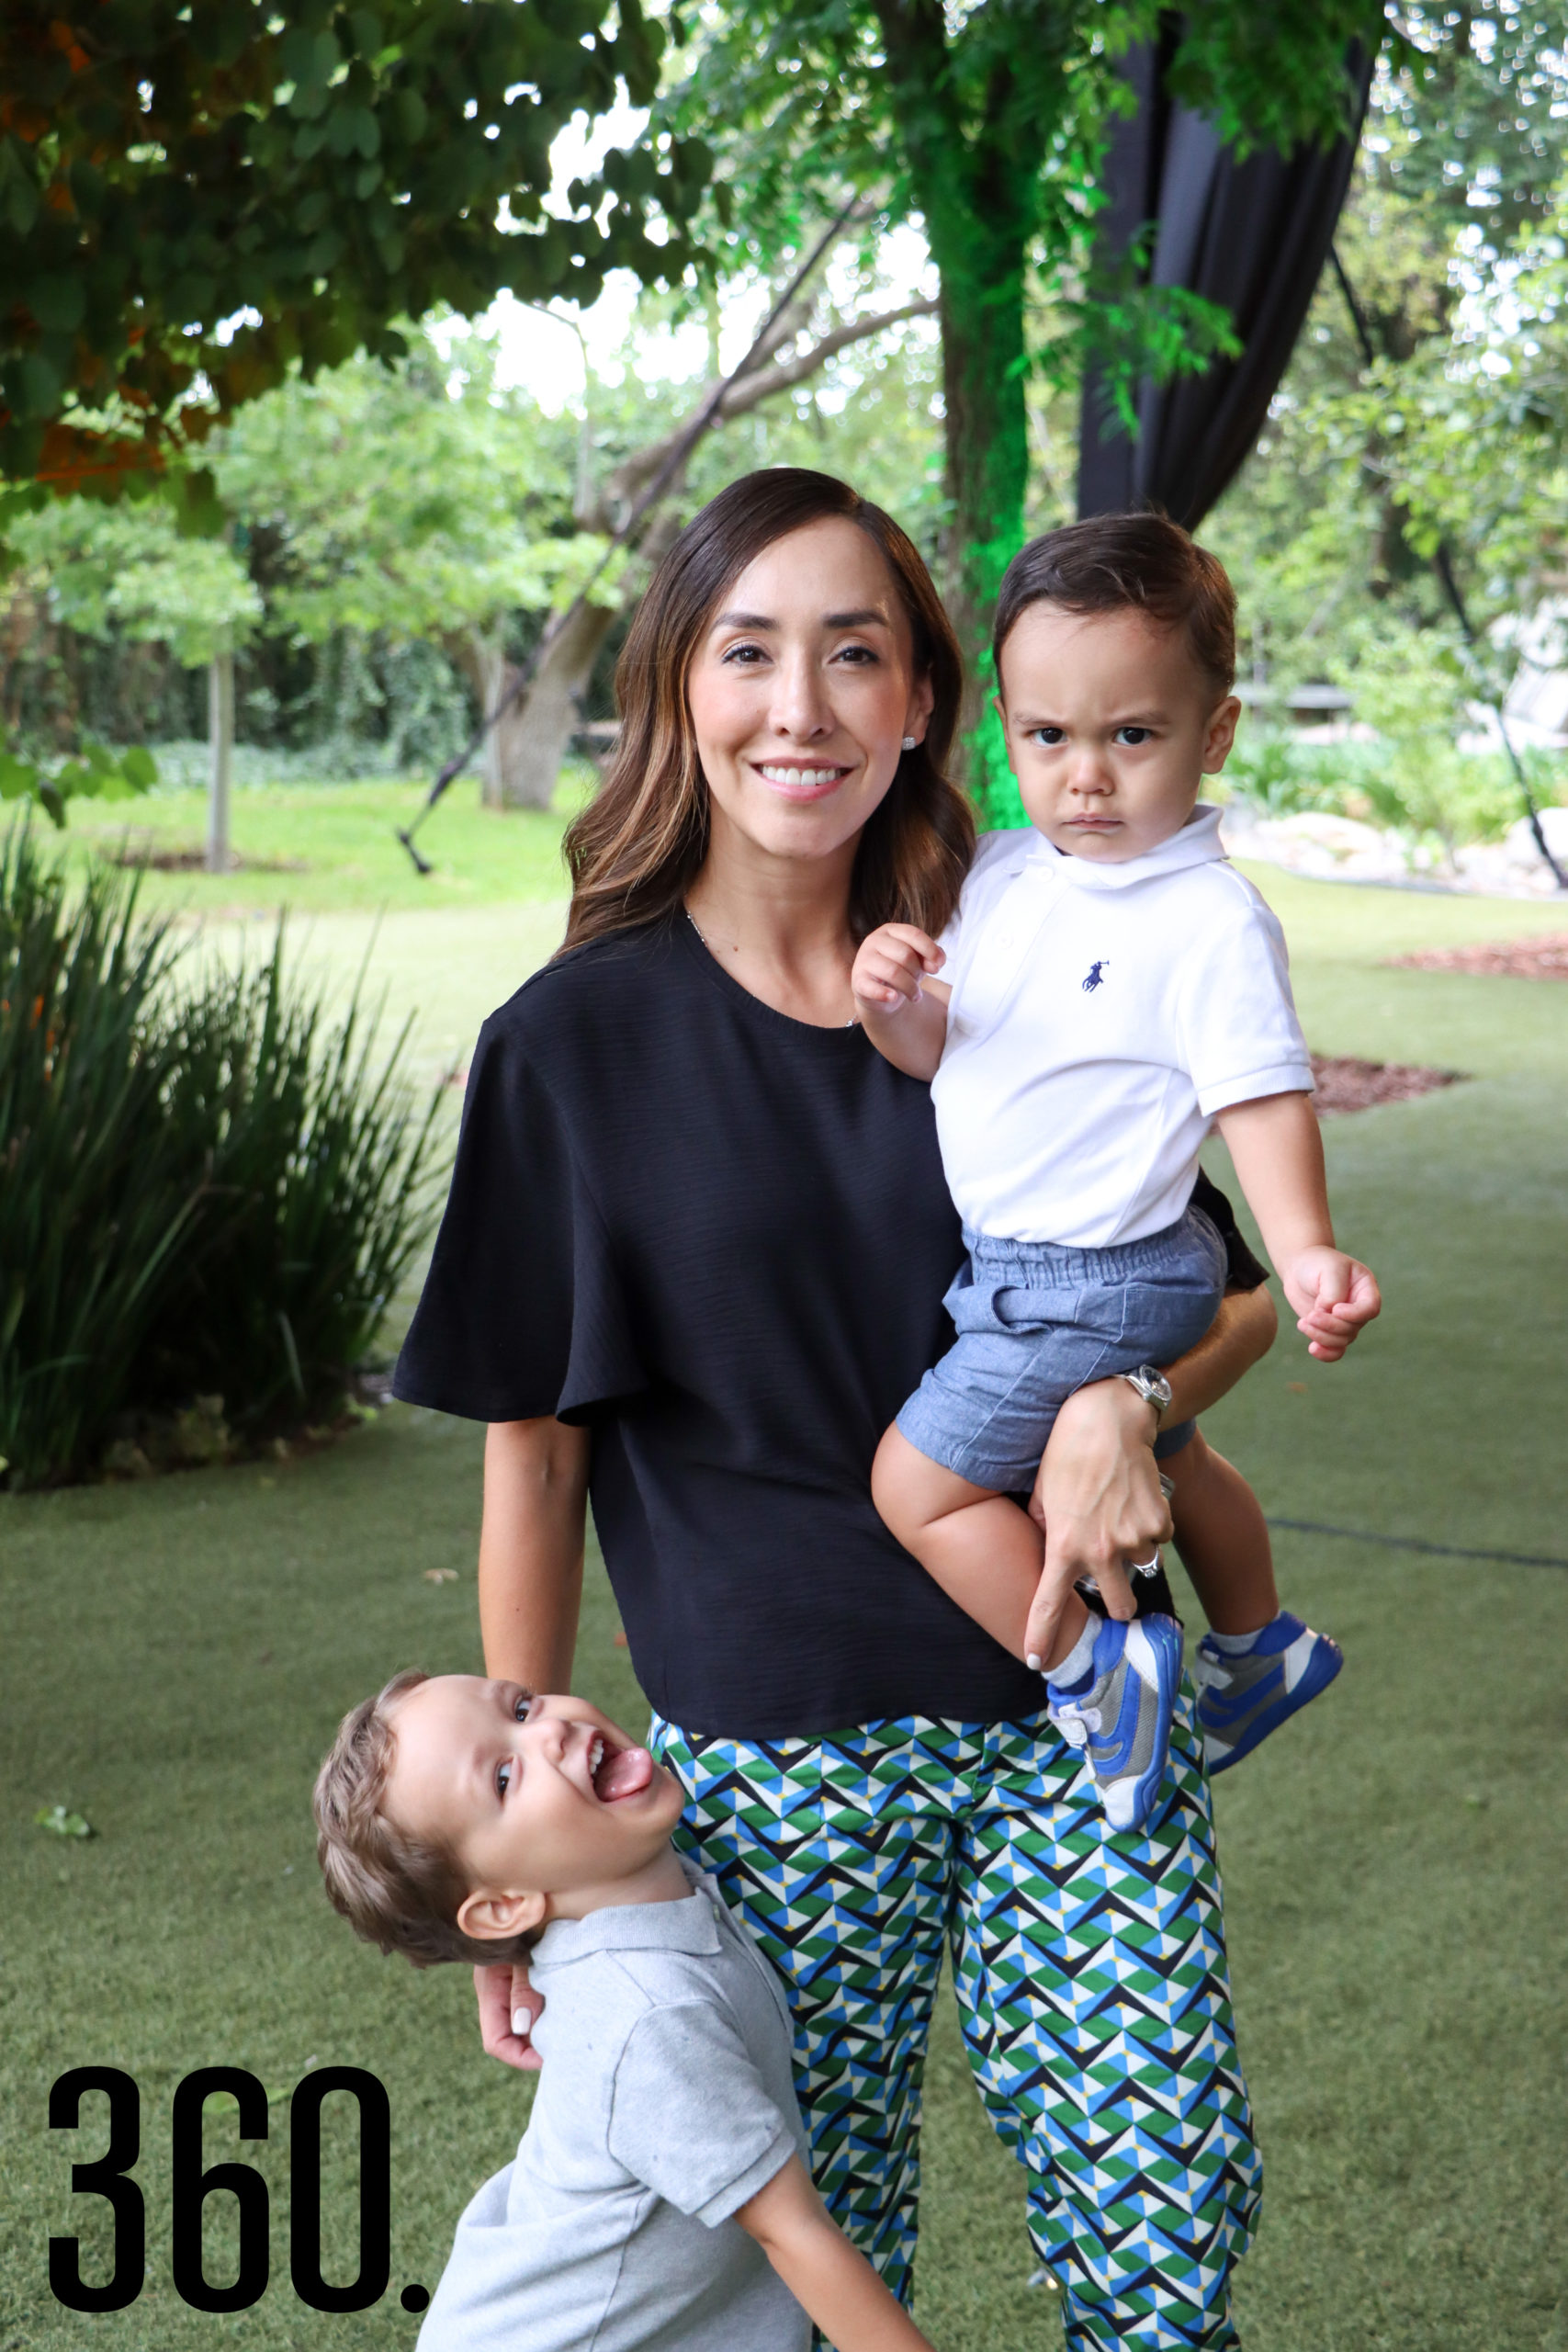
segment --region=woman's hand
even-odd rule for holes
[[[521,2071],[538,2071],[543,2063],[530,2038],[533,2025],[544,2007],[544,1999],[532,1986],[527,1968],[521,1964],[504,1963],[474,1968],[474,1981],[479,2005],[482,2042],[487,2052],[505,2064]]]
[[[1092,1577],[1109,1614],[1125,1622],[1135,1613],[1126,1565],[1146,1563],[1173,1529],[1151,1447],[1157,1430],[1157,1415],[1126,1381],[1115,1376],[1078,1390],[1062,1406],[1042,1464],[1028,1510],[1045,1535],[1044,1564],[1025,1634],[1030,1656],[1051,1657],[1058,1620],[1077,1581]]]

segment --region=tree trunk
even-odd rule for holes
[[[989,221],[927,206],[928,235],[940,275],[945,420],[945,484],[951,507],[942,565],[945,599],[965,659],[965,687],[959,747],[960,768],[979,807],[983,823],[1021,823],[1022,812],[991,697],[995,689],[988,648],[997,593],[1008,564],[1023,543],[1029,469],[1028,420],[1025,395],[1024,275],[1027,242],[1023,224],[998,205]]]
[[[481,717],[494,710],[506,684],[510,667],[503,653],[499,627],[487,633],[476,626],[449,640],[449,650],[475,692]],[[502,721],[486,736],[481,753],[481,803],[487,807],[502,807],[502,776],[501,765]]]
[[[485,807],[549,808],[571,735],[581,722],[576,700],[586,686],[602,644],[615,617],[615,611],[592,604],[581,609],[549,648],[527,692],[507,708],[487,736],[483,752],[481,797]],[[517,675],[516,667],[505,660],[498,631],[486,634],[475,628],[452,647],[489,715]]]
[[[232,650],[215,654],[209,664],[209,786],[205,866],[209,873],[228,873],[231,864],[231,795],[234,717],[234,673]]]
[[[970,724],[977,717],[980,666],[1002,573],[1023,540],[1029,468],[1028,424],[1024,384],[1024,243],[976,233],[972,223],[961,222],[946,235],[931,223],[932,251],[941,275],[945,436],[945,483],[951,503],[946,560],[949,609],[972,669]]]
[[[502,726],[513,725],[503,757],[505,805],[549,808],[572,734],[581,722],[579,703],[616,613],[597,604],[581,606],[549,647],[526,694]]]
[[[1022,543],[1029,466],[1024,303],[1026,266],[1039,221],[1039,171],[1052,69],[1063,51],[1063,26],[1043,10],[1021,92],[1011,63],[999,55],[986,79],[979,107],[966,112],[954,96],[942,0],[876,0],[892,75],[890,96],[909,159],[913,191],[939,276],[945,407],[945,478],[951,510],[943,561],[945,597],[965,657],[967,684],[964,718],[970,785],[992,821],[1013,816],[1018,804],[990,701],[987,644],[997,590],[1007,565]],[[1057,83],[1065,105],[1068,85],[1063,69]]]

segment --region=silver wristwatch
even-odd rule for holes
[[[1156,1367],[1145,1364],[1118,1375],[1128,1383],[1145,1401],[1155,1408],[1157,1419],[1162,1418],[1171,1403],[1173,1393],[1169,1382]]]

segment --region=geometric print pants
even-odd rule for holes
[[[1185,1685],[1172,1734],[1171,1771],[1142,1832],[1111,1832],[1088,1770],[1046,1719],[982,1725],[915,1718],[874,1723],[821,1739],[743,1740],[690,1735],[655,1716],[649,1744],[687,1791],[679,1841],[715,1878],[782,1976],[794,2017],[796,2084],[818,2185],[830,2211],[907,2304],[912,2293],[923,2059],[944,1948],[950,1951],[965,2048],[992,2125],[1025,2167],[1030,2237],[1056,2285],[1070,2352],[1235,2347],[1228,2279],[1256,2225],[1261,2174],[1235,2044],[1209,1796]]]

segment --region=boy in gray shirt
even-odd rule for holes
[[[474,1677],[401,1674],[346,1716],[316,1784],[318,1849],[330,1899],[364,1938],[415,1962],[525,1960],[546,2006],[532,2032],[544,2064],[529,2123],[513,2163],[482,2188],[459,2220],[454,2250],[420,2334],[421,2352],[809,2352],[813,2321],[841,2352],[930,2352],[930,2346],[866,2261],[839,2233],[812,2188],[791,2075],[789,2015],[778,1980],[714,1889],[670,1844],[682,1800],[677,1782],[588,1702]]]

